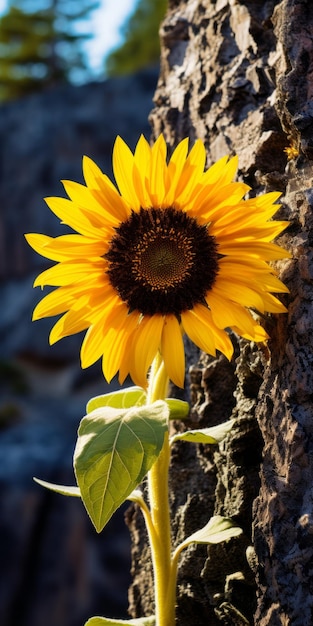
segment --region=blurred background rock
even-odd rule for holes
[[[161,5],[164,14],[165,2],[142,0],[134,4],[134,12],[123,28],[123,44],[108,57],[101,76],[94,80],[82,55],[80,46],[84,38],[72,33],[69,23],[59,17],[74,10],[88,20],[88,3],[68,0],[40,1],[20,0],[7,8],[0,21],[0,344],[0,487],[1,499],[0,522],[0,626],[82,626],[87,618],[95,614],[126,618],[130,563],[129,538],[123,519],[124,509],[116,514],[101,535],[96,534],[80,501],[53,494],[36,485],[33,476],[57,483],[73,484],[72,457],[78,425],[90,397],[109,390],[101,375],[100,363],[82,373],[79,363],[79,352],[82,336],[70,337],[50,348],[47,335],[53,323],[51,319],[31,323],[32,310],[42,296],[40,290],[32,288],[33,278],[50,264],[27,247],[24,237],[25,232],[40,232],[54,236],[66,232],[46,206],[42,198],[51,195],[64,195],[60,179],[69,179],[82,182],[82,155],[88,155],[111,176],[111,152],[116,135],[120,134],[133,149],[141,132],[149,139],[148,118],[157,81],[158,29]],[[55,74],[49,70],[51,60],[47,52],[62,31],[66,46],[53,48]],[[131,50],[139,49],[149,38],[155,52],[141,51],[130,64]],[[36,32],[39,23],[46,25],[39,36]],[[108,4],[115,10],[114,1],[108,0]],[[149,27],[149,37],[144,36],[148,23]],[[48,38],[44,46],[43,33]]]

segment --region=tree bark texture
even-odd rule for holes
[[[226,154],[239,154],[239,177],[252,187],[254,193],[277,190],[283,193],[282,206],[276,217],[292,221],[279,242],[293,252],[293,259],[276,263],[281,277],[291,291],[283,300],[289,309],[289,314],[267,317],[262,321],[271,338],[267,345],[257,346],[235,338],[235,358],[231,364],[221,357],[214,360],[186,345],[189,361],[185,393],[192,405],[189,426],[210,426],[235,416],[236,425],[219,450],[180,442],[175,446],[171,471],[171,488],[174,540],[179,542],[206,523],[212,514],[232,516],[244,530],[244,535],[225,544],[208,547],[190,547],[181,557],[178,584],[177,625],[229,625],[310,626],[313,622],[313,504],[312,500],[313,418],[313,254],[312,245],[313,223],[312,208],[313,106],[313,4],[310,0],[171,0],[161,31],[161,68],[154,108],[150,117],[153,139],[163,132],[168,143],[174,147],[184,136],[203,139],[207,150],[208,165]],[[133,506],[128,513],[128,522],[132,533],[134,582],[130,592],[130,612],[133,617],[153,613],[153,605],[150,558],[139,512]],[[287,162],[286,146],[294,147],[293,158]]]

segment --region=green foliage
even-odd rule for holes
[[[194,543],[199,544],[216,544],[221,543],[235,537],[237,537],[243,533],[242,529],[236,525],[232,519],[217,515],[218,516],[213,516],[205,526],[188,537],[180,544],[179,544],[174,552],[172,560],[177,568],[178,559],[182,551],[190,545]]]
[[[123,409],[138,406],[143,406],[146,402],[146,392],[141,387],[135,386],[130,387],[106,394],[97,396],[91,399],[88,403],[86,412],[88,413],[100,407],[109,406]],[[164,401],[167,403],[169,411],[169,419],[185,419],[189,413],[189,406],[187,402],[178,399],[168,398]]]
[[[84,73],[88,69],[82,52],[81,41],[90,35],[76,32],[74,27],[76,22],[86,17],[98,4],[91,4],[86,0],[80,2],[78,8],[72,0],[41,0],[37,2],[29,0],[15,0],[0,20],[0,100],[4,101],[17,98],[31,92],[40,91],[58,82],[69,82],[79,72]]]
[[[233,419],[213,427],[196,430],[191,430],[176,434],[171,437],[171,444],[179,440],[186,441],[194,443],[211,444],[217,444],[221,442],[226,436],[231,429],[235,421],[234,419]]]
[[[165,434],[168,428],[168,408],[166,402],[158,401],[150,405],[124,409],[118,409],[106,406],[94,410],[81,421],[74,456],[74,468],[82,499],[89,515],[97,531],[100,532],[118,507],[122,504],[143,479],[158,457],[162,448]]]
[[[159,60],[160,55],[159,32],[160,24],[165,15],[167,4],[167,0],[138,0],[136,8],[134,12],[124,25],[122,29],[124,40],[123,44],[119,47],[111,52],[106,61],[105,68],[106,74],[110,76],[126,74],[134,72],[142,68],[152,64],[156,64]]]
[[[126,389],[122,389],[117,391],[95,397],[89,400],[86,409],[88,413],[100,407],[109,406],[116,408],[120,408],[124,409],[136,406],[141,406],[145,404],[146,400],[146,393],[142,387],[134,386]]]
[[[39,485],[59,494],[72,497],[81,497],[80,490],[77,486],[70,486],[60,485],[48,482],[34,477],[34,481],[39,484]]]
[[[48,482],[34,477],[34,481],[41,486],[46,488],[49,490],[64,496],[81,498],[81,493],[79,487],[75,486],[66,486]],[[143,500],[143,495],[140,489],[132,491],[126,499],[127,500],[138,503],[141,507]]]
[[[81,422],[74,454],[74,469],[78,486],[69,487],[50,483],[35,479],[40,485],[64,495],[81,498],[97,531],[100,532],[118,507],[127,499],[137,503],[141,507],[147,526],[152,553],[155,557],[161,546],[160,540],[168,545],[169,553],[167,557],[170,564],[170,571],[166,571],[169,602],[174,612],[176,582],[178,563],[181,552],[192,543],[209,544],[219,543],[241,535],[242,531],[231,519],[218,516],[213,517],[205,526],[188,537],[178,545],[172,555],[170,549],[170,540],[166,540],[166,520],[169,519],[168,501],[161,496],[166,494],[161,486],[164,477],[161,469],[166,469],[165,464],[169,462],[168,427],[170,413],[179,417],[188,415],[188,404],[176,399],[158,400],[152,404],[146,405],[147,393],[141,388],[136,386],[92,398],[87,405],[87,414]],[[196,430],[172,436],[172,441],[182,440],[214,444],[220,442],[227,434],[235,421],[230,419],[227,423],[203,430]],[[155,617],[123,620],[95,616],[86,621],[85,626],[155,626]],[[150,509],[146,503],[142,492],[136,488],[148,473]],[[152,467],[158,471],[149,483]],[[159,574],[165,574],[165,570],[158,569]],[[160,597],[156,591],[156,599],[161,602]],[[163,607],[167,615],[168,605]],[[151,490],[157,485],[156,493]],[[163,517],[163,509],[167,513]]]
[[[242,534],[242,529],[235,524],[232,519],[217,515],[211,518],[205,526],[188,537],[178,548],[179,552],[192,543],[201,544],[217,544],[230,539],[230,538],[238,536]]]

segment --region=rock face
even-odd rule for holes
[[[202,355],[198,362],[194,359],[189,381],[189,392],[194,403],[192,419],[211,426],[232,416],[237,418],[236,425],[219,452],[200,447],[195,451],[178,450],[173,458],[172,479],[173,523],[179,539],[196,530],[213,512],[234,517],[244,530],[244,539],[233,540],[222,546],[188,549],[183,557],[179,577],[177,614],[179,626],[201,625],[245,625],[254,623],[258,626],[308,625],[312,623],[312,521],[313,511],[312,488],[313,473],[312,462],[312,357],[313,351],[312,314],[312,128],[313,6],[305,0],[270,0],[266,2],[251,0],[170,0],[168,12],[161,29],[161,70],[151,120],[155,138],[162,132],[173,147],[185,136],[204,139],[210,164],[225,154],[238,153],[241,179],[251,185],[256,193],[275,190],[283,192],[283,205],[276,217],[292,221],[280,242],[294,253],[294,259],[276,265],[291,293],[284,300],[289,307],[289,314],[263,320],[271,339],[267,345],[259,348],[241,341],[232,369],[224,371],[221,361],[211,361]],[[151,591],[147,585],[147,552],[137,541],[137,519],[135,510],[129,521],[133,533],[135,582],[131,594],[133,616],[153,611]],[[292,148],[292,159],[287,164],[286,145]]]
[[[109,175],[111,171],[111,154],[115,136],[119,133],[133,148],[141,132],[150,136],[148,120],[158,73],[156,69],[130,77],[78,87],[64,87],[39,95],[35,95],[0,107],[0,285],[1,299],[0,322],[0,452],[1,456],[0,479],[1,504],[0,523],[1,574],[0,579],[0,626],[82,626],[88,618],[96,614],[119,617],[127,616],[127,590],[130,578],[130,540],[121,509],[98,537],[80,501],[52,494],[32,482],[33,475],[60,484],[73,484],[74,479],[71,464],[77,428],[89,397],[107,391],[98,366],[82,374],[79,365],[80,337],[75,337],[52,349],[47,343],[51,320],[31,323],[32,309],[42,295],[32,288],[33,277],[45,266],[46,261],[34,253],[25,242],[24,232],[39,232],[54,235],[66,232],[43,202],[43,196],[62,195],[61,179],[82,180],[81,161],[83,153],[91,156]]]

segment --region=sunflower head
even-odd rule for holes
[[[181,141],[168,160],[166,144],[162,134],[151,148],[142,135],[133,154],[120,137],[116,139],[113,152],[113,170],[117,186],[86,156],[83,161],[85,185],[63,180],[68,198],[46,198],[47,204],[56,216],[76,232],[55,238],[37,234],[27,234],[28,243],[40,254],[58,263],[36,277],[35,286],[53,285],[57,288],[42,299],[35,309],[33,319],[61,314],[50,334],[50,342],[54,343],[63,337],[86,330],[81,349],[81,367],[88,367],[101,357],[104,376],[109,382],[118,371],[120,383],[130,374],[136,384],[146,386],[147,371],[157,353],[161,353],[169,377],[179,386],[183,386],[185,368],[183,338],[185,332],[200,349],[214,356],[218,349],[230,359],[234,348],[225,329],[229,328],[249,340],[264,341],[268,335],[258,323],[255,312],[281,313],[287,310],[273,293],[288,292],[268,262],[289,256],[288,252],[271,241],[286,227],[287,222],[271,220],[278,207],[275,203],[280,193],[268,193],[245,201],[244,196],[250,188],[242,182],[233,182],[238,158],[223,158],[205,171],[205,146],[198,139],[188,154],[188,139]]]
[[[172,207],[164,208],[142,208],[137,212],[132,211],[130,218],[118,227],[111,241],[110,248],[106,256],[109,264],[108,273],[110,281],[124,302],[128,305],[129,311],[138,310],[142,315],[175,314],[179,320],[183,311],[193,308],[194,303],[205,302],[205,295],[214,283],[218,268],[217,246],[214,238],[209,235],[207,227],[197,223],[196,219]]]

